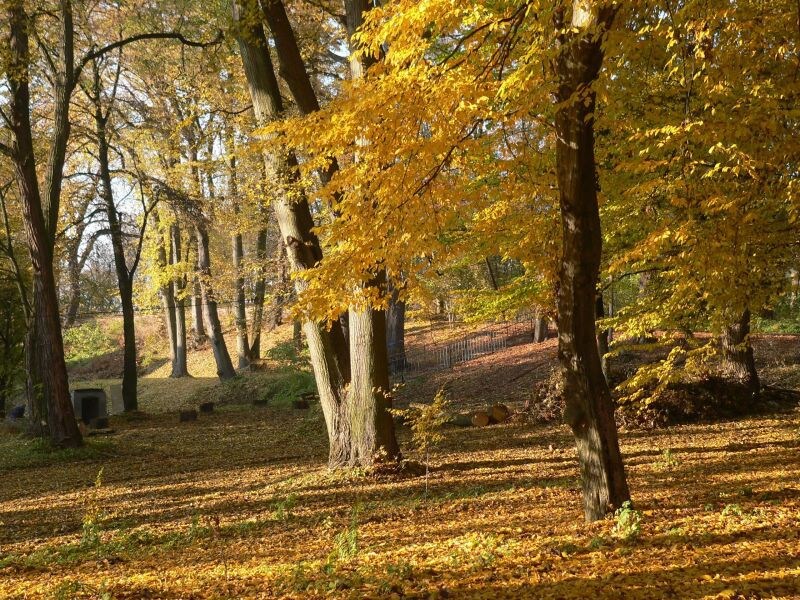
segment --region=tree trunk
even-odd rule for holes
[[[177,331],[175,305],[174,280],[170,277],[161,286],[159,290],[169,345],[170,358],[173,377],[176,370],[177,356],[177,348],[176,337]],[[164,233],[159,230],[158,233],[159,237],[156,249],[156,264],[160,270],[166,271],[169,266],[173,264],[173,256],[171,242],[169,252],[164,241]],[[158,229],[159,218],[158,213],[154,213],[154,218]]]
[[[193,342],[195,346],[199,346],[205,343],[208,339],[208,335],[205,328],[205,324],[203,316],[203,307],[202,288],[199,277],[199,271],[195,273],[191,301],[192,331]]]
[[[533,339],[534,343],[541,343],[546,341],[548,333],[548,320],[543,311],[538,309],[537,308],[534,319],[534,326]]]
[[[206,342],[208,338],[205,328],[203,313],[202,289],[200,281],[201,277],[201,270],[199,264],[199,257],[196,257],[195,264],[195,270],[192,282],[191,307],[192,325],[192,337],[194,346],[199,346]],[[196,242],[196,238],[193,235],[190,239]]]
[[[187,358],[187,340],[185,300],[185,292],[187,284],[186,274],[182,274],[170,283],[175,299],[173,303],[174,319],[174,336],[175,352],[172,367],[171,378],[189,377]],[[182,244],[180,226],[176,223],[170,227],[170,240],[172,260],[173,264],[178,265],[182,262]]]
[[[556,117],[557,172],[562,226],[562,257],[559,276],[558,306],[559,356],[564,383],[565,404],[564,419],[575,435],[581,472],[585,516],[587,521],[598,520],[630,498],[622,458],[619,448],[610,393],[603,373],[596,340],[595,323],[595,299],[602,244],[597,196],[597,181],[594,152],[594,127],[595,94],[591,87],[597,77],[603,57],[601,32],[610,26],[616,9],[603,3],[600,8],[583,0],[574,0],[571,24],[563,24],[563,12],[556,12],[555,23],[560,42],[556,65],[559,82]]]
[[[728,327],[721,336],[720,345],[722,352],[723,371],[728,376],[743,384],[756,397],[760,392],[760,379],[755,364],[753,350],[750,340],[750,309],[744,309],[739,321]]]
[[[386,315],[387,341],[387,349],[390,365],[390,372],[395,373],[403,371],[406,365],[405,348],[405,338],[404,333],[405,327],[406,305],[405,301],[399,298],[399,289],[393,288],[391,294],[390,301]]]
[[[67,274],[68,284],[67,282],[68,290],[67,309],[64,321],[64,327],[67,328],[73,326],[77,318],[80,305],[80,271],[77,256],[70,256],[68,261]]]
[[[245,289],[245,281],[241,269],[241,264],[244,257],[243,241],[241,233],[236,233],[232,238],[232,252],[234,269],[237,273],[235,283],[236,287],[235,320],[237,331],[237,346],[238,364],[239,368],[245,368],[250,364],[249,356],[250,346],[248,340],[248,332]]]
[[[336,429],[332,438],[329,464],[333,467],[370,465],[377,462],[395,461],[401,454],[396,440],[393,419],[388,410],[391,406],[386,335],[386,320],[384,311],[367,308],[363,310],[353,309],[349,310],[349,327],[352,377],[348,391],[347,400],[340,408],[341,413],[338,418],[342,426]]]
[[[108,140],[106,128],[108,121],[108,115],[104,115],[100,101],[100,83],[97,63],[94,62],[94,85],[95,121],[98,151],[98,161],[100,173],[100,194],[104,202],[108,223],[122,309],[124,342],[122,392],[124,411],[129,412],[138,410],[137,387],[138,383],[136,337],[135,332],[135,318],[133,302],[133,273],[129,271],[126,261],[122,227],[114,200],[110,169]]]
[[[40,372],[41,368],[36,353],[36,342],[38,335],[35,316],[36,312],[36,298],[34,295],[31,317],[29,321],[25,339],[26,390],[26,411],[29,421],[29,433],[36,437],[43,437],[48,434],[47,421],[47,405],[43,390],[42,378]]]
[[[251,360],[260,358],[261,354],[261,335],[263,324],[264,305],[266,293],[266,270],[263,263],[266,259],[268,231],[265,227],[259,231],[256,244],[256,259],[259,263],[258,274],[254,287],[251,336],[251,344],[248,353]]]
[[[30,117],[29,62],[28,18],[23,0],[11,0],[6,7],[7,21],[9,29],[8,83],[10,94],[8,113],[12,133],[11,156],[24,216],[25,227],[33,269],[34,323],[36,335],[29,340],[30,359],[38,364],[38,374],[32,379],[36,390],[40,387],[47,409],[46,422],[52,441],[58,446],[75,447],[82,445],[82,437],[78,428],[70,398],[64,352],[57,291],[53,267],[53,252],[58,211],[57,194],[60,188],[61,168],[64,162],[61,147],[65,146],[69,131],[68,119],[63,118],[68,110],[68,97],[64,106],[64,89],[57,90],[58,94],[48,184],[48,201],[48,214],[44,213],[37,175]],[[65,32],[70,38],[65,44],[71,42],[71,23],[65,23]],[[64,61],[72,69],[71,51]],[[38,405],[35,397],[31,405]]]
[[[600,357],[602,371],[607,383],[609,380],[609,362],[606,356],[609,351],[609,330],[606,328],[597,332],[597,341],[598,353]],[[605,317],[605,309],[602,291],[598,291],[596,297],[596,318],[601,319]]]
[[[210,340],[217,368],[217,374],[221,380],[232,379],[236,374],[224,338],[216,301],[214,298],[210,280],[211,276],[209,244],[208,234],[203,224],[197,224],[195,228],[198,248],[198,263],[200,270],[202,298],[210,331],[209,341]]]
[[[135,316],[133,302],[133,290],[132,281],[120,282],[119,289],[122,307],[124,348],[122,390],[124,412],[131,412],[138,410],[138,397],[137,392],[138,380],[137,354],[135,328]]]

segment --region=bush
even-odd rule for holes
[[[316,386],[313,375],[309,372],[287,367],[269,374],[261,374],[249,376],[240,376],[200,390],[192,396],[190,404],[194,405],[207,401],[212,401],[222,405],[227,404],[248,404],[256,400],[265,400],[269,405],[287,406],[302,394],[308,392],[316,392]]]
[[[291,370],[286,370],[281,373],[273,380],[269,382],[262,388],[261,395],[268,400],[271,404],[280,405],[288,405],[304,393],[311,393],[317,391],[316,384],[313,375],[307,371]]]
[[[63,333],[66,359],[68,363],[72,364],[86,362],[118,349],[120,343],[96,322],[87,322],[78,326],[65,329]]]
[[[612,534],[616,537],[624,541],[632,541],[639,537],[641,529],[641,513],[634,509],[630,501],[625,501],[622,506],[614,512],[615,525],[612,530]]]

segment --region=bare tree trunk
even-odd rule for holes
[[[203,306],[202,287],[200,281],[199,268],[195,273],[195,277],[192,286],[191,306],[192,326],[192,335],[194,346],[200,346],[208,340],[208,335],[205,329],[205,325],[203,315]]]
[[[216,301],[214,298],[210,280],[211,275],[210,262],[209,241],[207,232],[203,224],[196,224],[195,228],[198,248],[198,263],[200,267],[202,298],[210,331],[210,340],[217,368],[217,374],[221,380],[232,379],[236,374],[224,338]]]
[[[607,328],[597,331],[597,339],[598,353],[600,357],[602,371],[607,383],[609,380],[609,364],[607,356],[609,349],[609,331]],[[596,298],[596,318],[601,319],[605,317],[605,309],[602,291],[598,291]]]
[[[42,379],[40,372],[41,368],[36,352],[36,342],[38,335],[35,316],[37,299],[34,295],[31,316],[28,320],[28,327],[25,338],[26,396],[26,410],[29,421],[29,433],[36,437],[44,437],[48,434],[47,419],[47,403],[44,395]]]
[[[245,281],[241,269],[241,264],[244,257],[243,240],[240,232],[232,236],[232,254],[234,267],[237,273],[235,283],[236,287],[235,320],[237,331],[237,346],[238,364],[239,368],[246,368],[250,362],[249,356],[250,350],[250,346],[248,340],[248,332],[245,289]]]
[[[108,113],[104,114],[102,109],[99,68],[96,61],[93,64],[95,121],[97,141],[100,182],[100,194],[104,202],[112,246],[123,318],[123,334],[124,338],[122,392],[124,411],[130,412],[138,409],[137,387],[138,380],[137,355],[133,298],[133,274],[129,269],[126,261],[122,227],[117,209],[114,201],[110,169],[108,139],[107,135]]]
[[[64,320],[64,327],[67,328],[74,325],[77,318],[80,305],[80,271],[77,256],[69,256],[67,268],[67,285],[68,289],[67,308],[66,314]]]
[[[172,367],[171,378],[189,377],[187,358],[187,332],[186,327],[185,292],[187,284],[186,274],[181,274],[175,280],[170,282],[175,298],[173,303],[174,319],[174,334],[175,352]],[[173,264],[177,265],[182,262],[182,243],[180,226],[176,223],[170,227],[170,238],[171,252]]]
[[[172,368],[172,372],[171,376],[175,376],[178,358],[177,349],[177,330],[175,304],[175,286],[173,278],[169,278],[160,288],[159,293],[161,300],[170,352],[170,359]],[[160,269],[165,270],[174,263],[173,253],[171,241],[168,250],[164,240],[163,232],[159,232],[159,240],[157,244],[156,259],[157,264]],[[155,213],[154,219],[159,222],[158,213]]]
[[[753,350],[750,340],[750,309],[744,309],[739,321],[727,327],[720,340],[720,346],[722,351],[723,371],[730,377],[741,383],[756,397],[760,394],[760,379],[755,364]]]
[[[396,439],[393,420],[388,410],[391,406],[387,348],[385,312],[371,309],[361,310],[351,309],[349,313],[349,325],[352,377],[348,394],[348,401],[341,406],[341,413],[338,418],[342,424],[331,441],[331,453],[329,461],[332,466],[358,466],[394,460],[401,455]]]
[[[395,373],[403,371],[406,367],[405,346],[405,337],[404,333],[405,329],[406,305],[405,301],[399,298],[399,289],[393,287],[391,291],[390,302],[386,314],[387,340],[387,348],[390,365],[390,372]]]
[[[548,320],[543,310],[537,308],[534,319],[534,326],[533,339],[534,343],[541,343],[546,341],[548,333]]]
[[[594,151],[594,127],[595,94],[591,86],[597,77],[603,58],[601,33],[609,27],[616,11],[615,5],[574,0],[571,25],[563,22],[563,9],[556,11],[555,25],[559,38],[559,48],[556,65],[559,82],[556,117],[557,175],[559,186],[563,241],[558,294],[559,355],[564,383],[565,408],[564,419],[572,428],[576,441],[581,472],[585,516],[587,521],[598,520],[630,498],[622,457],[619,448],[613,406],[598,352],[595,328],[595,299],[602,244],[597,195],[597,181]]]
[[[259,359],[261,355],[261,336],[263,325],[264,305],[266,293],[266,270],[263,263],[266,259],[267,251],[267,246],[268,230],[265,228],[259,231],[256,244],[256,259],[259,263],[258,274],[254,287],[251,335],[251,342],[249,350],[249,355],[251,359]]]
[[[195,256],[195,268],[194,275],[192,279],[191,307],[192,327],[192,339],[195,346],[198,346],[206,342],[208,338],[205,328],[203,313],[203,305],[201,281],[201,271],[199,263],[199,251],[197,256]],[[196,244],[196,237],[191,235],[191,240],[195,243],[189,245],[190,255],[192,250],[192,246]]]

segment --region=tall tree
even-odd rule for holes
[[[54,82],[53,135],[45,177],[43,202],[37,173],[31,117],[30,76],[31,58],[28,33],[31,21],[26,11],[24,0],[10,0],[6,4],[7,44],[2,53],[6,62],[4,66],[11,92],[7,119],[12,135],[11,146],[0,145],[0,149],[9,156],[14,164],[19,196],[22,202],[33,272],[33,321],[28,338],[29,366],[34,373],[34,381],[29,391],[35,395],[30,404],[33,409],[33,418],[45,421],[51,438],[56,445],[73,447],[81,445],[82,437],[78,429],[70,399],[53,262],[56,227],[58,218],[62,172],[70,128],[69,105],[77,75],[74,57],[72,9],[68,0],[60,2],[61,47],[59,53],[61,63],[52,74]]]
[[[566,22],[563,9],[555,11],[555,20],[559,47],[556,62],[559,107],[556,112],[556,160],[562,223],[562,254],[558,299],[559,356],[564,383],[563,392],[566,401],[565,418],[576,438],[581,469],[585,517],[590,521],[600,519],[611,509],[617,508],[630,497],[618,441],[613,406],[598,351],[595,322],[595,300],[602,248],[602,238],[597,197],[597,175],[594,151],[594,114],[596,107],[596,95],[593,87],[603,62],[603,41],[618,9],[617,4],[574,0],[570,18]]]
[[[125,230],[123,219],[114,196],[113,178],[110,154],[110,139],[114,132],[112,117],[118,89],[118,83],[122,68],[119,62],[114,66],[115,74],[110,84],[103,81],[101,60],[97,58],[92,61],[92,84],[86,91],[94,111],[95,141],[97,148],[99,195],[103,201],[113,253],[123,320],[123,365],[122,392],[124,411],[129,412],[138,410],[138,371],[134,304],[133,300],[134,278],[141,258],[143,243],[150,215],[157,204],[157,199],[149,200],[142,192],[140,223],[133,234]],[[136,242],[129,262],[126,256],[126,238],[130,235]],[[103,90],[107,88],[111,89],[105,98]]]
[[[359,311],[356,322],[350,324],[350,346],[357,348],[352,358],[348,354],[341,329],[335,321],[332,329],[306,318],[303,325],[328,430],[330,466],[368,465],[380,457],[394,458],[399,454],[391,418],[386,409],[385,386],[376,394],[375,387],[365,387],[388,369],[385,359],[385,321],[381,323],[380,331],[375,329],[371,311]],[[272,201],[292,271],[299,274],[314,267],[322,257],[319,242],[313,231],[313,220],[305,195],[297,190],[298,175],[296,155],[289,148],[267,150],[264,154],[265,169],[277,192],[273,196]],[[262,125],[282,119],[284,115],[283,103],[256,5],[252,0],[244,0],[234,5],[234,17],[237,23],[237,39],[257,120]],[[384,361],[377,361],[370,349],[375,343],[383,347]],[[296,278],[298,292],[306,287],[301,278]],[[375,401],[380,394],[380,402]]]

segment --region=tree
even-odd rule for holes
[[[138,410],[137,388],[138,374],[134,306],[133,298],[134,279],[141,257],[143,242],[150,215],[158,200],[150,200],[142,194],[140,198],[141,206],[140,222],[134,234],[125,230],[123,219],[115,199],[110,153],[110,137],[115,134],[112,118],[122,66],[120,54],[114,67],[114,76],[110,83],[103,81],[100,59],[92,60],[92,80],[86,91],[94,113],[94,138],[97,148],[99,195],[103,202],[113,253],[123,320],[123,365],[122,394],[125,413]],[[132,237],[136,242],[129,262],[126,257],[126,237]],[[111,89],[105,99],[103,89]]]
[[[594,116],[596,97],[593,85],[598,76],[603,60],[603,41],[618,9],[614,4],[577,0],[572,5],[571,18],[567,20],[564,9],[557,10],[554,15],[558,47],[556,62],[558,108],[555,116],[557,168],[562,224],[562,253],[558,298],[559,351],[566,405],[564,417],[576,438],[582,479],[584,510],[587,521],[597,520],[630,498],[618,441],[613,406],[598,351],[595,326],[595,299],[602,247],[602,238],[597,197],[597,176],[594,152]]]
[[[14,165],[19,197],[22,203],[33,271],[33,320],[28,338],[29,368],[34,372],[31,392],[36,394],[30,403],[33,421],[45,420],[51,438],[56,445],[71,447],[80,446],[82,442],[70,400],[53,263],[56,225],[58,221],[61,181],[69,129],[69,104],[76,78],[74,59],[72,11],[68,0],[60,2],[60,16],[62,31],[61,63],[52,75],[54,79],[53,137],[45,178],[43,203],[37,172],[31,117],[30,76],[29,19],[23,0],[9,0],[6,10],[8,38],[3,53],[6,63],[4,67],[11,93],[6,120],[12,135],[11,146],[0,146],[0,150],[10,157]]]
[[[139,33],[88,49],[76,61],[75,50],[76,39],[86,39],[76,35],[73,5],[69,0],[58,0],[55,10],[37,13],[37,17],[57,18],[59,25],[57,51],[46,47],[47,39],[43,35],[37,38],[48,75],[43,80],[53,83],[45,95],[52,103],[51,140],[43,185],[39,184],[32,121],[31,82],[39,82],[31,77],[32,57],[29,44],[29,32],[33,20],[26,10],[24,0],[9,0],[5,6],[8,36],[2,54],[10,93],[7,112],[2,113],[13,139],[10,145],[0,144],[0,151],[10,157],[15,167],[17,184],[22,202],[33,270],[33,319],[28,331],[29,389],[32,423],[44,422],[54,443],[61,446],[79,446],[82,442],[70,400],[54,268],[54,253],[66,156],[71,127],[70,104],[84,68],[93,61],[137,41],[152,39],[175,39],[189,45],[200,46],[205,44],[190,41],[177,31]]]
[[[374,321],[372,310],[366,305],[360,310],[350,312],[350,351],[348,352],[336,312],[330,328],[321,323],[305,318],[303,325],[328,430],[330,466],[369,465],[378,458],[395,459],[399,454],[386,395],[388,388],[388,365],[386,359],[385,321]],[[313,222],[309,206],[301,187],[297,187],[298,163],[294,152],[286,148],[276,148],[264,152],[265,169],[276,190],[272,201],[292,271],[299,274],[314,267],[322,258],[319,241],[313,231]],[[257,120],[261,125],[281,120],[284,116],[283,102],[267,48],[266,38],[254,2],[247,0],[234,5],[234,18],[237,23],[237,39]],[[382,349],[383,359],[376,359],[373,351],[376,347]],[[298,294],[305,287],[301,279],[296,279]],[[385,378],[386,383],[375,387],[376,377]]]

